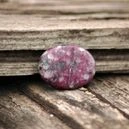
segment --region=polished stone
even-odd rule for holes
[[[50,85],[58,89],[74,89],[79,88],[85,85],[91,81],[95,73],[95,61],[93,57],[88,51],[83,48],[76,46],[69,45],[67,46],[58,46],[54,48],[52,48],[43,53],[40,59],[39,66],[39,72],[43,80],[47,81]]]

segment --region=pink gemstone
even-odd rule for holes
[[[95,61],[91,54],[88,51],[81,47],[68,45],[69,46],[58,46],[54,48],[48,50],[42,54],[39,64],[39,71],[42,78],[54,87],[58,89],[74,89],[79,88],[85,85],[91,81],[95,73]]]

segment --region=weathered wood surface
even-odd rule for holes
[[[87,21],[81,21],[61,20],[55,19],[55,20],[35,18],[29,19],[27,16],[26,18],[22,16],[18,17],[18,16],[14,17],[10,15],[8,16],[2,16],[0,19],[5,19],[0,21],[0,49],[1,51],[8,50],[45,50],[51,47],[58,46],[56,45],[76,44],[88,49],[120,49],[129,49],[129,20],[121,21],[123,20],[108,20],[110,21],[105,20],[97,21],[99,20]],[[28,18],[30,21],[32,22],[28,22]]]
[[[119,76],[117,75],[105,75],[101,76],[97,74],[92,83],[89,84],[88,88],[81,88],[77,90],[65,91],[59,91],[55,90],[41,80],[39,76],[15,77],[4,77],[0,78],[0,128],[5,129],[45,129],[45,128],[49,129],[53,128],[54,129],[62,128],[63,129],[122,129],[128,129],[129,125],[129,104],[128,97],[129,99],[128,88],[129,85],[128,80],[128,76],[124,75]]]
[[[129,1],[124,0],[124,2],[113,0],[116,2],[110,1],[105,2],[104,0],[87,1],[83,0],[78,1],[76,0],[53,0],[45,1],[39,0],[35,1],[13,0],[1,0],[4,2],[0,4],[0,76],[30,75],[38,72],[37,69],[39,57],[46,49],[59,45],[76,44],[89,50],[93,55],[96,61],[96,69],[98,73],[129,73]],[[128,92],[129,82],[128,75],[112,75],[96,74],[95,79],[87,87],[72,91],[56,91],[40,79],[39,75],[19,77],[0,77],[0,129],[101,129],[129,129],[129,96]]]
[[[0,52],[0,76],[4,76],[27,75],[31,75],[37,73],[38,73],[38,66],[39,58],[43,51],[11,51],[13,52],[7,51],[4,51]],[[96,61],[96,71],[99,73],[128,73],[129,71],[129,50],[99,50],[93,51],[95,50],[90,50]]]
[[[47,49],[58,45],[75,44],[90,50],[95,58],[96,60],[96,68],[97,72],[124,73],[129,73],[129,7],[129,1],[99,1],[85,1],[83,0],[79,1],[73,0],[69,1],[65,0],[59,1],[58,0],[54,1],[40,1],[42,0],[34,1],[26,1],[9,0],[8,2],[4,2],[0,4],[0,76],[21,75],[31,75],[38,72],[37,70],[38,60],[42,50],[44,51]]]
[[[120,77],[117,77],[110,75],[110,77],[108,76],[104,76],[106,77],[101,76],[97,77],[95,82],[93,82],[91,87],[88,88],[89,91],[93,93],[95,93],[96,96],[101,97],[99,98],[104,100],[102,101],[104,101],[111,104],[114,107],[118,108],[120,112],[124,114],[128,119],[129,117],[129,89],[128,90],[129,86],[129,76],[127,75],[124,76],[120,75],[118,76]],[[98,83],[99,81],[99,85],[98,87]],[[107,92],[104,92],[105,91]]]
[[[1,85],[0,90],[0,129],[62,129],[70,129],[67,125],[58,119],[58,118],[51,114],[43,110],[43,108],[38,104],[37,104],[33,101],[17,90],[15,86],[12,88],[6,87],[5,89],[5,85]]]
[[[129,86],[129,75],[96,74],[95,79],[86,87],[71,91],[56,91],[40,79],[39,75],[18,77],[14,75],[29,75],[37,73],[37,69],[39,57],[44,51],[50,47],[68,44],[76,44],[89,50],[93,55],[96,61],[96,70],[100,73],[129,73],[129,4],[128,0],[121,1],[111,0],[107,1],[101,0],[88,1],[84,0],[51,0],[47,1],[41,0],[32,1],[28,0],[0,0],[3,3],[0,3],[0,76],[14,76],[16,77],[0,77],[0,129],[129,129],[129,92],[128,88]]]
[[[0,7],[0,12],[4,13],[4,14],[8,13],[18,14],[77,14],[94,13],[105,13],[103,12],[110,13],[128,13],[129,11],[128,5],[129,5],[128,1],[122,1],[124,0],[118,1],[112,1],[100,0],[100,2],[96,1],[86,1],[84,0],[80,1],[74,0],[70,1],[66,0],[58,1],[50,1],[44,0],[46,1],[38,1],[31,4],[31,3],[26,4],[26,3],[22,1],[22,2],[19,1],[11,3],[3,3]]]

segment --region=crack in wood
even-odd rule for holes
[[[33,128],[38,129],[42,129],[46,128],[48,129],[52,128],[57,129],[63,128],[64,129],[70,129],[69,127],[59,120],[55,116],[51,116],[51,114],[43,110],[42,109],[35,101],[30,100],[30,98],[26,97],[24,93],[18,90],[18,85],[21,84],[21,80],[20,82],[18,81],[17,83],[13,82],[13,84],[9,85],[9,84],[4,87],[1,86],[0,89],[0,125],[0,129],[29,129]],[[22,82],[24,79],[23,77]],[[1,85],[1,80],[0,83]]]
[[[35,102],[43,108],[46,112],[54,114],[56,117],[72,129],[86,129],[82,126],[76,121],[71,118],[65,114],[63,113],[59,110],[58,109],[56,106],[44,99],[41,99],[40,96],[37,95],[37,97],[40,99],[36,99],[33,95],[35,94],[33,94],[28,90],[25,88],[20,88],[19,90],[30,99]]]
[[[126,113],[114,105],[109,101],[105,98],[103,97],[99,94],[95,92],[91,89],[89,88],[91,87],[87,87],[87,90],[96,96],[96,98],[97,98],[101,101],[107,104],[108,104],[113,108],[117,109],[125,118],[129,119],[129,114]]]
[[[100,110],[93,105],[87,102],[86,101],[87,100],[80,102],[76,100],[71,99],[63,96],[61,96],[61,99],[67,102],[71,105],[76,106],[74,107],[78,107],[83,110],[83,109],[88,111],[94,113],[98,114],[102,116],[105,116],[105,114]],[[88,107],[89,108],[85,107],[85,102],[87,103]]]
[[[53,114],[59,121],[63,123],[68,127],[76,129],[77,125],[76,127],[72,127],[72,122],[74,123],[75,121],[84,128],[90,126],[86,124],[90,124],[94,121],[94,122],[97,127],[97,128],[102,125],[108,124],[117,124],[121,127],[124,122],[128,125],[126,117],[120,112],[115,108],[111,107],[111,105],[102,101],[95,96],[95,95],[88,91],[84,88],[84,90],[82,93],[83,89],[79,89],[82,91],[73,91],[60,92],[55,90],[42,82],[38,74],[37,76],[32,76],[24,77],[26,76],[21,77],[10,77],[13,78],[14,79],[9,79],[11,83],[13,81],[13,85],[7,85],[9,86],[7,87],[12,89],[14,87],[17,88],[18,92],[19,93],[26,97],[32,101],[38,106],[45,112],[49,114]],[[17,101],[15,104],[15,98],[13,102],[11,97],[7,98],[12,104],[17,105]],[[76,116],[80,117],[79,116],[81,114],[80,119],[86,123],[84,125],[78,120]],[[103,123],[99,122],[98,119],[101,120],[101,119],[105,122]],[[74,120],[74,116],[75,115],[71,115],[72,112],[76,115]],[[1,84],[6,86],[6,82],[4,79],[5,84]],[[88,114],[92,114],[93,116],[92,117]],[[65,103],[67,105],[66,108],[65,107]],[[9,77],[3,77],[6,78],[11,78]],[[14,85],[14,84],[18,86],[16,87]],[[67,108],[71,108],[69,109],[67,111]],[[86,104],[84,106],[83,102],[84,103]],[[93,125],[92,125],[93,128],[95,126]],[[3,78],[0,79],[1,80],[3,80]],[[66,111],[64,111],[64,107]],[[76,111],[80,111],[79,113]],[[97,118],[94,116],[98,116]],[[68,113],[69,112],[70,114],[66,114]],[[69,125],[65,124],[68,123]],[[116,128],[117,129],[117,126],[115,126]],[[70,112],[69,111],[74,110]],[[64,115],[65,113],[66,117]],[[75,110],[78,109],[80,110]],[[66,122],[69,121],[71,122]]]

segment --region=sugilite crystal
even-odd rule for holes
[[[58,46],[54,48],[52,48],[44,52],[41,56],[39,64],[39,72],[43,80],[47,81],[49,84],[55,88],[64,90],[67,89],[74,89],[79,88],[85,85],[91,81],[95,73],[95,61],[91,54],[86,50],[83,48],[76,46],[69,45],[67,46]]]

